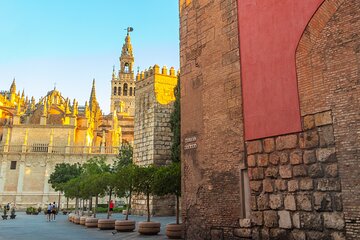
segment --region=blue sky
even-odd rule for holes
[[[64,97],[77,98],[81,106],[89,99],[92,79],[96,79],[97,98],[105,114],[109,112],[110,98],[110,84],[113,64],[119,69],[119,58],[126,33],[125,29],[129,26],[133,27],[134,31],[131,35],[135,58],[135,66],[142,70],[156,64],[179,68],[179,39],[178,0],[158,0],[154,1],[144,0],[56,0],[0,0],[0,90],[8,90],[14,76],[19,90],[25,89],[25,93],[38,99],[52,89],[56,82],[56,88],[61,91]]]

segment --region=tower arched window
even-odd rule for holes
[[[128,92],[128,85],[126,82],[123,86],[123,95],[126,96],[127,96]]]
[[[118,95],[121,96],[121,87],[118,87]]]
[[[129,65],[130,64],[126,63],[124,65],[124,71],[125,73],[129,73]]]
[[[113,94],[116,95],[117,93],[117,87],[114,87]]]
[[[132,96],[132,92],[133,88],[131,86],[129,89],[129,96]]]

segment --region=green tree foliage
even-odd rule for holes
[[[134,175],[134,192],[138,193],[139,194],[143,194],[146,196],[147,216],[147,221],[150,222],[150,211],[149,200],[150,196],[153,192],[154,188],[154,178],[157,168],[153,166],[140,166],[136,168]]]
[[[120,150],[119,148],[119,153],[114,163],[114,167],[115,169],[119,168],[132,164],[133,160],[133,147],[128,142],[124,141],[121,145]]]
[[[181,114],[180,97],[181,93],[180,92],[180,77],[178,77],[178,83],[175,89],[174,90],[175,97],[174,108],[170,118],[171,129],[173,134],[173,140],[171,148],[171,158],[173,162],[180,162],[181,152],[180,146],[181,140]]]
[[[51,174],[48,181],[55,190],[63,192],[64,186],[63,188],[64,183],[65,183],[72,179],[77,177],[81,174],[82,170],[80,164],[78,163],[73,164],[65,163],[59,163],[61,164],[56,164],[55,169]]]
[[[115,191],[118,197],[124,197],[128,199],[127,209],[127,213],[125,219],[128,220],[129,210],[130,212],[131,206],[131,201],[132,195],[134,188],[134,183],[135,175],[137,170],[137,166],[133,164],[128,164],[128,165],[118,168],[115,174],[115,180],[114,178],[115,187]]]
[[[181,164],[178,162],[173,162],[171,165],[159,167],[157,171],[155,173],[154,178],[153,189],[154,189],[153,193],[158,196],[163,196],[168,194],[172,194],[176,196],[176,223],[179,224],[179,199],[181,195]]]

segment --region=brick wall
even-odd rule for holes
[[[183,171],[183,193],[182,200],[183,220],[185,224],[185,239],[228,239],[232,236],[233,228],[237,226],[242,206],[239,200],[241,196],[240,180],[240,169],[243,164],[243,154],[244,150],[241,101],[240,71],[237,18],[237,4],[235,0],[215,0],[210,1],[180,1],[180,37],[181,45],[180,49],[181,67],[181,96],[182,136],[184,148],[182,155]]]
[[[326,0],[309,23],[298,46],[296,60],[302,122],[302,132],[258,140],[244,143],[237,19],[237,5],[235,0],[216,0],[208,1],[198,0],[186,1],[180,0],[180,34],[182,128],[183,198],[182,205],[186,239],[241,239],[245,238],[264,239],[357,239],[360,234],[360,171],[359,166],[360,132],[360,83],[360,46],[359,42],[360,22],[360,2],[356,0]],[[248,166],[250,182],[250,204],[251,211],[249,219],[242,219],[240,171]]]

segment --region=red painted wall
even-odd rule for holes
[[[243,100],[245,127],[245,139],[249,140],[290,133],[301,131],[300,113],[295,62],[295,56],[297,45],[306,26],[315,12],[324,0],[238,0],[240,47],[242,74]]]

